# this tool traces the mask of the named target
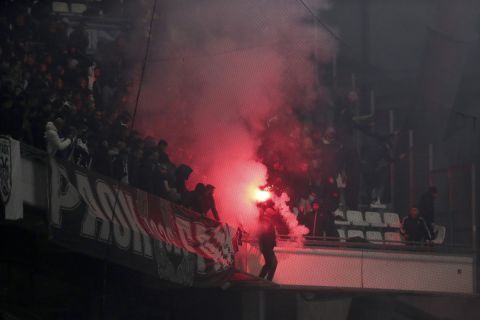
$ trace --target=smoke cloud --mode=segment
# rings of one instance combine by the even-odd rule
[[[254,230],[258,215],[255,200],[250,197],[251,190],[266,183],[268,169],[258,160],[257,151],[262,143],[268,120],[285,114],[292,126],[298,125],[292,114],[293,108],[310,108],[325,97],[325,90],[319,81],[319,67],[331,59],[336,49],[335,43],[328,34],[315,26],[309,13],[296,0],[248,0],[236,1],[214,0],[164,0],[158,1],[152,36],[151,48],[135,128],[145,134],[169,141],[170,154],[174,161],[190,165],[194,171],[190,180],[191,188],[198,182],[210,183],[216,187],[217,206],[222,220],[234,225],[242,224],[247,230]],[[328,10],[328,0],[309,0],[308,5],[314,10]],[[287,138],[280,135],[275,140],[275,149],[281,149]]]

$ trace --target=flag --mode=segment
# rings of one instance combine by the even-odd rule
[[[22,167],[20,149],[20,142],[11,138],[11,137],[0,135],[0,190],[1,200],[5,210],[5,219],[10,220],[17,220],[23,218],[23,207],[22,186]]]

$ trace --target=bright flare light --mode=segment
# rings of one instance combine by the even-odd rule
[[[269,191],[259,190],[261,189],[256,189],[254,195],[255,200],[259,202],[263,202],[268,200],[271,198],[271,194]]]

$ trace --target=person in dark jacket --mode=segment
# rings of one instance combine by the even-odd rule
[[[205,192],[203,198],[202,196],[201,205],[201,213],[205,216],[207,216],[208,212],[211,211],[215,220],[220,221],[218,211],[217,211],[214,197],[214,193],[215,187],[212,185],[207,185],[205,188]]]
[[[203,215],[202,210],[202,203],[204,198],[206,194],[206,186],[202,183],[197,183],[196,187],[195,188],[191,193],[187,202],[185,203],[186,207],[190,208],[194,211]]]
[[[319,237],[323,240],[332,240],[338,236],[334,223],[334,217],[332,213],[329,209],[326,201],[325,200],[320,203],[315,201],[312,205],[312,211],[310,214],[313,219],[313,227],[311,233],[314,236]]]
[[[139,188],[141,184],[140,177],[140,171],[141,161],[143,157],[143,148],[137,147],[133,152],[129,154],[129,158],[128,162],[129,166],[128,168],[129,178],[129,182],[133,187],[138,188]]]
[[[417,206],[420,215],[425,221],[431,232],[433,230],[432,225],[434,222],[434,201],[438,194],[437,187],[432,186],[421,196]]]
[[[419,212],[416,207],[411,208],[408,216],[404,217],[402,221],[401,232],[407,242],[422,242],[426,240],[431,240],[431,235],[428,227],[427,226],[426,222],[423,218],[419,216]]]
[[[85,23],[81,22],[74,28],[74,29],[72,33],[70,35],[68,41],[70,46],[76,49],[81,53],[85,53],[89,45],[89,39],[88,34],[85,28]]]
[[[186,182],[189,178],[191,174],[194,171],[190,167],[184,164],[181,164],[175,171],[175,187],[178,193],[180,194],[182,202],[188,199],[189,192],[186,186]]]
[[[153,185],[154,191],[153,193],[165,199],[174,200],[176,197],[172,198],[172,194],[173,190],[170,187],[168,181],[168,168],[166,164],[162,163],[158,164],[158,163],[154,165],[153,174]]]
[[[157,148],[159,152],[159,162],[168,164],[169,165],[173,165],[173,163],[171,161],[167,152],[168,144],[166,140],[162,139],[158,142],[157,147]]]
[[[366,200],[371,200],[371,205],[382,205],[382,202],[388,176],[389,165],[399,160],[405,158],[405,154],[396,155],[395,148],[395,143],[398,132],[384,135],[376,133],[372,131],[363,131],[366,137],[364,145],[362,147],[362,170],[366,188]]]
[[[122,144],[122,147],[118,149],[118,154],[113,155],[111,163],[112,177],[124,183],[129,184],[129,174],[128,170],[129,166],[128,159],[129,161],[128,151],[124,144]]]
[[[96,172],[107,176],[111,174],[111,168],[110,157],[108,153],[108,141],[100,139],[98,140],[92,139],[93,144],[93,148],[89,149],[93,151],[91,155],[92,157],[92,161],[91,168]]]
[[[260,272],[259,277],[261,278],[265,278],[270,281],[272,281],[277,267],[277,260],[276,256],[274,252],[274,248],[276,245],[276,232],[273,217],[275,215],[275,211],[271,208],[267,208],[260,214],[259,223],[259,245],[261,253],[264,257],[265,263]]]
[[[154,152],[146,152],[146,153],[142,162],[139,169],[139,188],[147,192],[151,193],[155,193],[154,177],[154,173],[156,168],[158,157],[158,153]]]

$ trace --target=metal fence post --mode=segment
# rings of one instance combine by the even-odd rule
[[[455,245],[455,225],[454,216],[452,211],[453,205],[453,191],[452,184],[453,186],[452,178],[453,180],[452,173],[452,169],[450,166],[447,171],[447,178],[448,198],[448,212],[450,224],[451,236],[451,243]]]
[[[428,180],[429,186],[433,186],[433,177],[432,173],[433,169],[433,144],[429,144],[428,149]]]
[[[374,114],[376,109],[375,98],[375,92],[376,91],[372,90],[370,92],[370,114],[372,115]]]
[[[392,208],[395,208],[395,162],[390,163],[390,200]],[[389,110],[389,130],[391,134],[394,134],[394,110]]]
[[[335,53],[332,60],[332,80],[333,84],[334,92],[337,93],[337,54]],[[314,29],[317,30],[317,28]],[[316,36],[316,33],[315,34]],[[316,41],[315,42],[316,44]]]
[[[356,147],[357,153],[360,154],[360,136],[358,132],[358,130],[356,130],[354,134],[354,139]],[[352,91],[357,92],[356,80],[356,76],[353,72],[351,75],[351,81]],[[355,117],[358,117],[360,114],[359,105],[359,101],[356,101],[354,105],[354,111]]]
[[[473,267],[474,265],[473,272],[473,291],[476,295],[477,292],[478,280],[477,274],[478,272],[477,268],[478,266],[477,262],[478,258],[477,249],[477,219],[476,214],[477,216],[476,199],[476,165],[472,163],[471,168],[471,199],[472,221],[472,238],[473,260]]]
[[[413,152],[413,148],[414,144],[413,139],[414,138],[413,134],[413,130],[409,130],[409,182],[409,206],[413,206],[414,202],[414,169]]]

